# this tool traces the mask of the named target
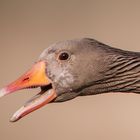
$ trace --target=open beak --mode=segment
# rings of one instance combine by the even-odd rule
[[[30,88],[34,88],[41,87],[41,91],[31,99],[27,102],[14,114],[10,120],[10,121],[14,122],[18,120],[24,116],[41,107],[55,99],[57,96],[57,95],[51,84],[53,83],[51,81],[46,74],[46,65],[44,61],[39,61],[26,73],[17,80],[0,90],[0,97],[7,95],[14,92],[18,90]]]

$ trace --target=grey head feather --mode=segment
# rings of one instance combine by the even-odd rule
[[[40,56],[39,60],[45,60],[47,64],[47,68],[46,72],[52,80],[55,87],[59,96],[55,101],[63,101],[68,100],[74,98],[79,95],[87,95],[103,93],[114,92],[129,92],[140,93],[140,53],[138,52],[125,51],[120,49],[114,48],[104,44],[96,40],[88,38],[84,38],[82,39],[78,39],[61,42],[56,43],[47,48]],[[70,55],[70,59],[67,61],[58,61],[58,57],[61,52],[68,52]]]

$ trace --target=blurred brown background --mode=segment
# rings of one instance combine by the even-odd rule
[[[37,0],[0,0],[0,82],[0,87],[5,85],[14,80],[26,71],[33,63],[44,49],[52,43],[68,39],[87,37],[94,38],[109,45],[128,50],[140,51],[140,1],[129,0],[105,0]],[[38,88],[37,90],[26,90],[17,92],[4,98],[0,99],[0,140],[79,140],[140,140],[140,95],[134,94],[108,94],[85,97],[79,97],[73,100],[64,103],[47,105],[39,110],[29,115],[18,122],[14,123],[10,123],[8,120],[11,115],[28,99],[38,92]]]

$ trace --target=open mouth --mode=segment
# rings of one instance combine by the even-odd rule
[[[47,104],[48,103],[52,102],[57,96],[57,95],[51,81],[46,74],[45,70],[46,68],[45,62],[41,61],[37,63],[36,63],[31,70],[30,70],[22,76],[17,80],[7,86],[1,90],[0,91],[0,97],[1,97],[16,91],[18,90],[32,88],[41,88],[41,91],[29,100],[15,113],[14,114],[10,120],[12,122],[14,122],[20,119],[26,115],[34,111]]]

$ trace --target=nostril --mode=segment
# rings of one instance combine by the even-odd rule
[[[29,79],[29,77],[25,78],[24,77],[23,82],[25,81],[28,81]]]

